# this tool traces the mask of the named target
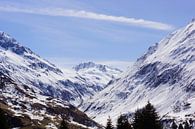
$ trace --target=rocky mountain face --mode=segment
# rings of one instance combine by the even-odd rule
[[[0,83],[1,81],[0,90],[1,94],[0,101],[0,108],[6,111],[11,122],[10,125],[18,127],[24,126],[26,127],[31,126],[30,122],[33,122],[33,126],[37,129],[38,127],[43,128],[47,127],[50,128],[56,128],[56,126],[62,118],[61,114],[65,115],[66,119],[70,119],[70,123],[73,125],[79,125],[83,128],[88,126],[91,127],[100,127],[97,123],[87,117],[87,115],[77,109],[76,107],[82,104],[84,100],[90,97],[104,88],[111,79],[116,79],[117,74],[121,73],[121,71],[104,65],[98,65],[91,62],[85,63],[85,67],[77,66],[72,70],[62,70],[58,68],[53,64],[43,59],[28,48],[21,45],[13,38],[4,32],[0,32]],[[14,124],[13,121],[18,121]],[[92,64],[94,66],[88,66]]]
[[[120,79],[114,81],[103,90],[99,93],[94,96],[83,104],[82,109],[84,111],[100,123],[104,123],[103,120],[110,116],[115,119],[122,113],[126,114],[130,114],[139,108],[143,107],[149,100],[155,106],[162,117],[162,119],[174,118],[178,120],[195,119],[195,22],[194,20],[186,26],[172,33],[158,43],[148,49],[147,53],[138,59],[132,68],[125,72],[121,75]]]

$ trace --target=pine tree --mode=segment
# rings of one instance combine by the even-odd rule
[[[182,124],[180,122],[178,129],[184,129]]]
[[[190,125],[193,125],[193,120],[191,118],[189,121]]]
[[[64,120],[62,120],[61,124],[59,129],[68,129],[68,123]]]
[[[190,126],[188,122],[186,120],[184,127],[184,129],[190,129]]]
[[[174,120],[171,126],[172,129],[177,129],[178,126],[177,125],[175,122]]]
[[[122,115],[120,116],[119,117],[117,121],[117,129],[132,129],[132,128],[129,122],[128,123],[128,119],[127,116]]]
[[[109,118],[107,120],[107,124],[105,129],[113,129],[112,121],[111,120],[110,115]]]
[[[0,108],[0,128],[5,129],[9,129],[8,123],[6,119],[4,111]]]
[[[157,113],[155,108],[154,108],[150,102],[148,102],[148,103],[145,107],[141,109],[136,111],[134,116],[133,127],[135,129],[162,129],[162,125],[159,119],[159,117]]]

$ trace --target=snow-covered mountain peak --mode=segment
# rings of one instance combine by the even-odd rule
[[[85,70],[91,68],[95,68],[103,72],[108,72],[106,71],[110,69],[115,70],[121,72],[123,72],[119,69],[110,67],[106,65],[98,64],[97,64],[93,62],[84,62],[86,63],[81,63],[77,65],[74,67],[72,68],[75,69],[77,71]]]
[[[30,49],[23,46],[19,44],[16,40],[6,33],[2,31],[0,31],[0,45],[3,49],[12,51],[13,52],[19,55],[23,55],[24,53],[28,53],[32,54],[33,53]]]
[[[88,68],[95,67],[97,65],[95,63],[91,62],[84,62],[86,63],[81,63],[73,67],[73,69],[75,69],[77,71]]]
[[[194,47],[195,33],[195,22],[194,20],[191,22],[186,26],[178,30],[177,30],[170,34],[159,42],[149,48],[147,52],[141,57],[137,60],[136,64],[139,65],[144,65],[145,63],[161,61],[161,62],[174,64],[177,63],[190,62],[194,59],[194,55],[193,54],[195,51]]]
[[[100,91],[100,90],[104,89],[109,82],[118,78],[118,76],[123,72],[120,69],[107,66],[107,65],[98,64],[91,62],[87,62],[85,63],[81,63],[72,68],[76,73],[77,79],[81,80],[83,84],[87,84],[93,87],[96,91]]]
[[[3,58],[6,57],[10,59],[8,60],[13,60],[15,64],[16,63],[19,63],[16,65],[23,64],[23,65],[25,64],[32,68],[33,69],[43,69],[47,71],[49,70],[54,72],[57,73],[62,73],[60,69],[59,69],[53,64],[44,59],[43,59],[38,55],[33,52],[28,48],[24,46],[21,45],[17,40],[13,38],[9,35],[6,33],[2,31],[0,31],[0,50],[1,54],[3,54],[1,59],[5,60],[7,58]]]
[[[191,18],[193,19],[190,21],[195,23],[195,18]]]

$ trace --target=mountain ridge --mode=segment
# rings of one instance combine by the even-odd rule
[[[193,21],[186,26],[168,35],[167,37],[163,39],[157,44],[149,48],[147,52],[141,57],[135,63],[131,68],[123,73],[120,77],[120,79],[116,80],[113,84],[109,85],[103,90],[98,94],[94,96],[85,103],[81,109],[84,111],[97,121],[106,124],[102,120],[107,118],[109,116],[116,120],[121,113],[125,113],[130,114],[139,108],[143,107],[147,102],[147,101],[151,101],[155,106],[162,116],[170,117],[184,120],[191,118],[195,119],[194,115],[193,117],[195,103],[193,101],[195,97],[194,87],[195,85],[194,77],[195,73],[194,69],[195,56],[195,22]],[[100,116],[97,118],[94,116]]]

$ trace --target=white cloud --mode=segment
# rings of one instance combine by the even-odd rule
[[[161,30],[171,30],[175,28],[171,25],[159,22],[152,21],[141,19],[130,18],[122,16],[115,16],[102,14],[91,12],[86,11],[82,10],[75,10],[59,8],[25,8],[13,6],[7,5],[0,5],[0,11],[3,12],[7,12],[24,13],[41,15],[56,16],[69,17],[73,17],[89,19],[95,20],[108,21],[112,22],[123,23],[133,26],[135,26],[147,28]]]

